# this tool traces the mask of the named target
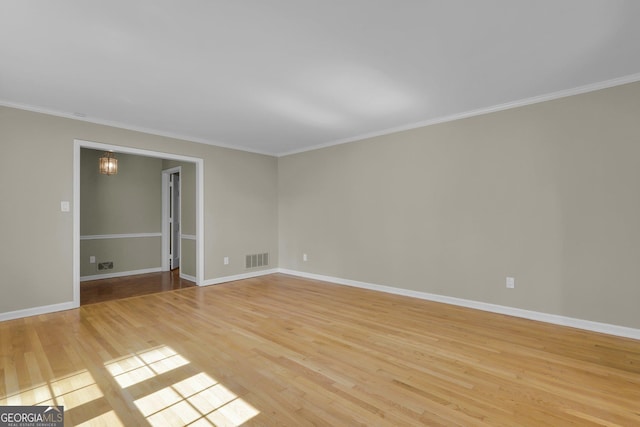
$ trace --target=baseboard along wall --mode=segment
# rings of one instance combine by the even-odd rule
[[[603,323],[534,311],[476,301],[422,292],[400,288],[363,282],[335,277],[279,268],[278,272],[285,274],[343,285],[400,295],[459,306],[485,311],[570,327],[584,330],[640,340],[640,329]]]
[[[155,267],[157,268],[152,268],[120,272],[102,274],[87,276],[81,276],[80,279],[81,282],[94,280],[114,278],[143,274],[153,273],[162,271],[161,267]]]
[[[201,286],[207,286],[279,273],[338,284],[416,298],[459,306],[538,321],[590,331],[628,338],[640,340],[640,329],[580,319],[482,302],[428,293],[400,288],[357,281],[330,276],[304,272],[281,268],[270,269],[210,279],[203,282]],[[77,308],[72,301],[59,304],[32,308],[4,313],[0,313],[0,321],[8,320]],[[159,272],[161,268],[148,269],[92,276],[84,276],[79,280],[83,281]],[[180,275],[185,279],[195,281],[195,277]]]

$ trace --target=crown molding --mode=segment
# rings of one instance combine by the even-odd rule
[[[218,141],[210,140],[182,134],[170,132],[139,126],[131,125],[126,123],[79,115],[72,113],[41,107],[26,104],[16,103],[0,99],[0,106],[12,108],[64,118],[75,120],[127,130],[189,142],[203,144],[222,148],[259,154],[274,157],[273,153],[262,151]]]
[[[453,121],[511,109],[567,97],[591,92],[635,82],[640,81],[640,73],[630,75],[601,82],[581,86],[570,89],[553,92],[546,94],[486,107],[468,111],[421,121],[377,131],[319,144],[301,149],[279,153],[276,157],[282,157],[320,149],[390,134]]]
[[[253,149],[223,142],[205,139],[177,133],[169,132],[113,121],[90,117],[85,117],[72,113],[46,108],[0,100],[0,106],[8,107],[101,125],[196,143],[274,157],[282,157],[363,140],[433,125],[492,113],[586,93],[640,81],[640,73],[637,73],[604,81],[509,102],[468,111],[407,124],[322,143],[299,149],[276,153]]]

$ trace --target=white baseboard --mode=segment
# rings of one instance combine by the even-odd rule
[[[280,271],[276,267],[275,269],[263,270],[235,275],[217,278],[206,280],[202,283],[202,286],[206,286],[218,284],[227,282],[240,280],[252,278],[277,273]]]
[[[153,273],[162,271],[163,270],[159,267],[155,268],[143,269],[138,270],[128,271],[113,273],[101,274],[88,276],[84,276],[80,277],[80,282],[86,281],[104,279],[115,278],[134,275]]]
[[[411,297],[465,307],[501,314],[581,329],[596,332],[640,340],[640,329],[638,329],[557,315],[476,301],[452,297],[393,287],[380,285],[299,271],[279,268],[277,272],[301,277],[372,290]]]
[[[37,307],[25,309],[2,313],[0,313],[0,321],[10,320],[27,317],[61,311],[73,309],[78,307],[78,305],[72,302],[66,302],[57,304]]]
[[[545,313],[452,297],[393,287],[316,274],[281,268],[271,269],[217,278],[204,281],[202,286],[206,286],[278,273],[288,274],[295,276],[355,287],[422,299],[512,316],[591,331],[640,340],[640,329],[609,324]],[[72,302],[63,303],[0,313],[0,321],[3,321],[78,308],[78,305]],[[160,268],[149,269],[93,276],[83,276],[80,281],[149,273],[162,271]],[[193,277],[186,275],[180,275],[186,279],[196,281]]]
[[[195,277],[193,276],[181,273],[180,273],[179,277],[182,279],[188,280],[193,282],[197,282]]]

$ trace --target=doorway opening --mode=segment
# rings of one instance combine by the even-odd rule
[[[112,247],[114,242],[130,240],[139,242],[156,236],[163,241],[155,253],[161,255],[161,259],[157,259],[156,272],[169,272],[173,267],[172,277],[179,274],[179,278],[193,281],[198,286],[202,285],[204,273],[203,178],[203,160],[198,158],[80,140],[74,140],[74,163],[73,186],[74,191],[73,216],[73,306],[80,307],[80,282],[100,278],[115,279],[128,273],[143,273],[143,271],[129,268],[121,273],[115,270],[120,266],[125,270],[125,262],[116,263],[112,273],[107,278],[101,270],[99,275],[93,276],[93,270],[88,270],[85,265],[100,257],[89,256],[84,252],[89,241],[107,240]],[[176,224],[166,233],[167,247],[171,247],[171,262],[168,256],[164,257],[164,222],[162,232],[121,232],[112,230],[103,233],[87,232],[85,222],[83,222],[83,236],[80,230],[81,182],[81,152],[84,148],[92,150],[111,151],[122,154],[160,159],[165,167],[180,165],[187,167],[189,179],[189,213],[189,235],[185,236],[182,231],[182,183],[185,171],[180,169],[173,171],[174,177],[167,173],[166,177],[172,184],[171,195],[167,194],[167,215],[171,214],[172,221]],[[187,238],[188,277],[182,277],[185,259],[182,244],[183,238]],[[134,245],[128,246],[128,252],[135,253]],[[145,222],[153,225],[153,220]],[[81,250],[81,239],[84,243]],[[163,203],[162,211],[166,210]],[[168,205],[170,198],[172,206]],[[163,170],[162,179],[165,175]]]
[[[180,262],[182,250],[182,229],[181,225],[182,217],[182,191],[181,182],[182,166],[171,168],[162,171],[162,225],[163,271],[173,271],[180,268]]]

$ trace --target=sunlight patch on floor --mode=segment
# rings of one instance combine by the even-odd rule
[[[181,425],[192,423],[199,420],[199,424],[203,425],[228,426],[238,426],[257,415],[258,411],[205,373],[200,373],[135,401],[136,405],[152,426]],[[203,423],[206,419],[209,424]]]
[[[162,346],[105,364],[105,366],[121,387],[126,388],[130,386],[147,380],[161,374],[168,372],[181,366],[187,365],[189,361],[185,359],[169,347]]]
[[[9,396],[5,399],[0,400],[0,405],[31,405],[64,406],[66,411],[100,398],[104,396],[91,374],[86,369],[67,376],[22,391]]]
[[[249,404],[203,371],[188,378],[179,381],[152,393],[139,398],[134,401],[137,408],[152,426],[204,425],[209,426],[239,426],[259,414],[258,410]],[[191,363],[168,346],[162,346],[150,350],[134,354],[105,364],[106,368],[123,389],[143,382],[169,371]]]
[[[103,393],[93,377],[86,369],[72,374],[26,389],[0,400],[0,406],[63,406],[66,419],[70,416],[72,410],[88,404],[104,397]],[[123,425],[113,410],[99,415],[79,425],[92,426],[119,426]]]

